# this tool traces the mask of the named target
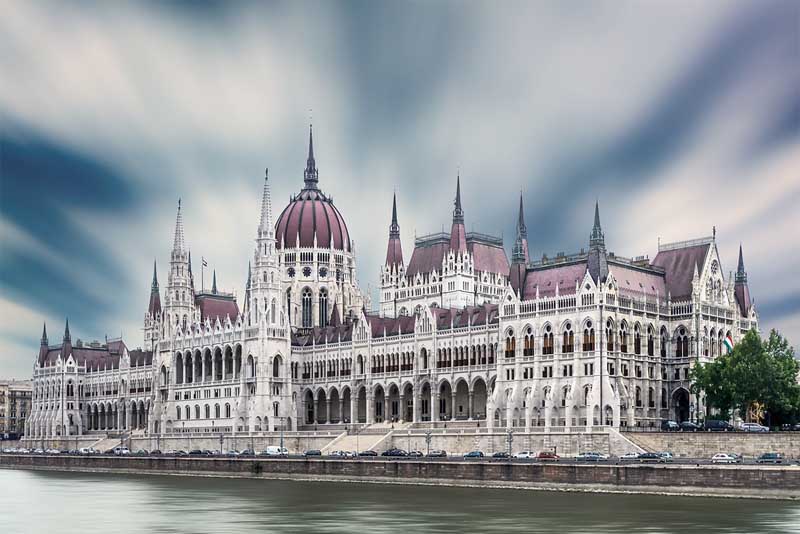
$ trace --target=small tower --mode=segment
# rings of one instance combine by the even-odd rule
[[[514,246],[512,250],[512,257],[510,279],[511,284],[514,291],[521,293],[523,288],[527,265],[529,261],[529,254],[527,236],[527,230],[524,219],[523,200],[521,192],[520,194],[519,209],[516,233],[516,238]]]
[[[159,287],[157,276],[157,266],[154,258],[153,273],[148,309],[145,315],[144,322],[144,346],[153,351],[154,343],[160,338],[160,327],[162,310]]]
[[[475,304],[476,299],[474,274],[472,257],[467,246],[464,212],[461,201],[460,184],[460,173],[457,177],[457,183],[450,237],[449,250],[443,259],[442,272],[442,307],[459,308]]]
[[[735,276],[734,294],[742,317],[749,317],[753,306],[749,291],[747,273],[745,269],[743,258],[742,245],[740,244],[737,270]]]
[[[604,236],[601,226],[599,212],[599,202],[595,203],[594,224],[590,235],[588,259],[588,269],[593,279],[598,285],[606,280],[609,272],[608,267],[607,253],[605,245]]]
[[[455,252],[466,252],[467,248],[466,243],[466,236],[464,220],[464,213],[461,202],[460,185],[460,173],[457,177],[457,185],[450,239],[450,249]]]
[[[268,169],[266,169],[264,179],[259,223],[256,234],[254,255],[251,269],[248,265],[248,290],[245,299],[245,313],[253,325],[257,324],[263,319],[272,324],[279,322],[282,303],[280,282],[279,255],[276,248],[275,227],[273,220],[270,185],[268,175]],[[313,152],[313,139],[309,137],[309,156],[305,173],[306,187],[316,187],[317,177]]]
[[[400,235],[400,229],[397,216],[396,195],[393,195],[392,218],[389,228],[389,236],[385,261],[381,271],[381,289],[380,298],[381,314],[386,317],[397,317],[397,292],[405,272]]]
[[[195,307],[195,297],[190,266],[188,250],[185,245],[181,206],[181,202],[179,199],[175,228],[173,246],[170,259],[170,269],[164,301],[164,319],[166,323],[168,335],[172,335],[176,326],[180,325],[184,331],[194,321]]]
[[[48,345],[48,341],[46,329],[46,323],[43,323],[43,328],[41,340],[40,345],[39,359],[40,365],[45,358],[48,352],[49,347]]]
[[[69,322],[67,317],[66,319],[65,332],[64,332],[61,356],[65,362],[72,352],[71,336],[69,328]]]
[[[311,124],[309,124],[309,142],[307,162],[307,166],[304,172],[305,189],[314,190],[318,189],[318,172],[315,161],[313,147],[313,128]]]

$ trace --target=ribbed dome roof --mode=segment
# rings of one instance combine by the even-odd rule
[[[315,161],[313,147],[313,133],[310,127],[309,134],[309,150],[306,168],[304,174],[304,188],[290,202],[280,215],[276,225],[276,239],[278,248],[289,249],[297,247],[310,248],[315,246],[319,248],[331,248],[351,252],[351,244],[348,231],[343,217],[333,203],[318,187],[318,172]]]
[[[351,252],[351,245],[348,231],[343,217],[332,201],[319,190],[309,189],[304,189],[294,198],[279,216],[276,227],[277,247],[285,249],[295,248],[299,242],[299,247],[314,247],[316,237],[316,248],[331,248]]]

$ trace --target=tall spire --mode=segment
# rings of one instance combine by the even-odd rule
[[[594,219],[594,223],[590,237],[590,247],[605,247],[604,238],[604,234],[601,227],[599,212],[599,203],[600,202],[596,201]]]
[[[527,229],[524,220],[523,202],[522,193],[520,193],[519,212],[517,226],[516,239],[512,253],[512,263],[527,263],[529,260],[529,255],[527,237]]]
[[[151,286],[151,291],[157,291],[159,290],[159,286],[157,278],[157,274],[156,259],[154,259],[153,270],[153,276]]]
[[[173,252],[183,252],[185,244],[184,241],[184,234],[182,218],[181,211],[181,200],[179,199],[178,203],[178,207],[176,219],[175,232],[174,239]]]
[[[43,330],[41,340],[41,344],[42,346],[46,346],[48,345],[48,341],[46,329],[46,323],[43,323]]]
[[[740,242],[739,252],[738,263],[737,271],[735,277],[735,283],[747,283],[747,272],[746,274],[743,258],[742,246]]]
[[[252,262],[248,261],[248,271],[246,283],[246,289],[250,290],[251,286],[251,281],[252,277],[251,268],[251,263]]]
[[[460,172],[457,176],[457,185],[455,201],[455,206],[453,212],[453,220],[451,229],[450,244],[450,249],[454,251],[467,251],[464,221],[464,214],[461,203],[460,184]]]
[[[392,220],[391,222],[389,237],[392,238],[399,238],[399,230],[400,232],[397,215],[396,198],[396,194],[393,194]]]
[[[315,161],[313,147],[313,129],[311,123],[309,126],[309,146],[308,151],[307,166],[304,173],[305,189],[317,189],[318,177],[318,172]]]
[[[262,195],[261,218],[260,216],[259,233],[261,235],[269,235],[271,231],[273,231],[272,217],[271,200],[270,188],[268,178],[268,167],[265,171],[264,187]]]
[[[214,268],[213,273],[212,290],[212,294],[216,294],[217,292],[216,272]]]
[[[71,337],[69,327],[69,322],[67,317],[66,319],[66,323],[64,335],[64,339],[63,337],[64,342],[71,342]]]
[[[396,197],[396,193],[393,197],[392,218],[389,231],[389,239],[387,249],[386,260],[385,265],[403,265],[403,260],[401,243],[400,238],[400,230],[397,216]]]
[[[460,184],[460,172],[457,176],[457,187],[455,201],[455,207],[453,213],[453,223],[459,222],[463,224],[464,222],[464,215],[461,203]]]

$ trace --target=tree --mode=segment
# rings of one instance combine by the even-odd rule
[[[793,421],[800,417],[800,384],[796,381],[800,364],[794,357],[794,352],[788,341],[773,329],[765,343],[755,331],[751,329],[732,351],[707,364],[697,364],[692,371],[692,393],[705,393],[707,405],[720,411],[720,417],[728,419],[734,409],[744,420],[761,420],[765,415],[769,424]]]

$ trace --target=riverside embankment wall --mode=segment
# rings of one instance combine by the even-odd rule
[[[768,466],[614,465],[551,464],[495,462],[389,460],[270,459],[149,457],[0,455],[0,468],[139,474],[163,474],[252,478],[281,478],[285,479],[453,485],[539,489],[732,496],[740,497],[800,499],[800,466]]]
[[[622,435],[647,451],[655,452],[660,451],[669,451],[679,457],[698,458],[709,458],[715,454],[722,452],[740,454],[746,457],[755,457],[766,452],[779,452],[790,458],[800,458],[800,432],[781,432],[759,433],[731,432],[623,432]]]

